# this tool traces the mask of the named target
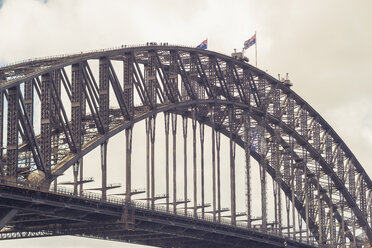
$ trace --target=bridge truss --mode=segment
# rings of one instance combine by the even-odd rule
[[[257,244],[268,247],[286,245],[293,246],[368,247],[372,241],[372,182],[361,165],[347,146],[326,121],[306,102],[287,85],[243,61],[214,52],[179,46],[151,45],[119,48],[72,55],[31,60],[0,68],[0,144],[2,148],[0,162],[1,184],[0,205],[3,211],[0,221],[1,239],[71,234],[170,247],[174,246],[195,247],[198,243],[213,247],[225,247],[233,243],[240,247]],[[113,200],[106,191],[117,186],[108,184],[107,148],[109,139],[121,132],[125,132],[125,192],[115,211],[106,205]],[[136,203],[134,195],[141,192],[132,189],[132,171],[138,168],[132,158],[134,125],[145,122],[145,138],[146,168],[143,173],[145,187],[143,205]],[[97,147],[101,150],[101,195],[91,199],[83,189],[84,184],[93,180],[82,177],[84,170],[89,170],[89,164],[83,164],[83,158]],[[157,177],[159,167],[156,163],[156,139],[161,131],[164,138],[165,170],[161,179]],[[73,192],[61,191],[58,179],[68,170],[73,171]],[[236,182],[237,165],[243,164],[245,171],[245,182]],[[157,222],[148,221],[150,214],[154,220],[173,219],[157,233]],[[259,185],[252,185],[254,163],[258,163]],[[251,215],[255,204],[254,198],[259,198],[261,210],[258,217]],[[100,214],[105,210],[116,212],[108,224]],[[221,151],[221,134],[228,139],[228,152]],[[236,161],[236,146],[243,151],[245,161]],[[228,209],[224,208],[221,196],[224,192],[229,194]],[[242,200],[246,203],[243,213],[237,211],[237,201]],[[165,192],[157,192],[158,181],[165,183]],[[179,145],[183,148],[182,165],[177,158]],[[181,169],[183,177],[181,190],[177,174]],[[261,189],[259,197],[251,194],[254,187]],[[89,209],[95,203],[97,214],[93,216]],[[237,187],[244,187],[245,195],[237,194]],[[221,180],[230,182],[227,189],[221,187]],[[177,131],[182,133],[183,144],[178,142]],[[159,131],[159,118],[164,119],[164,127]],[[230,239],[213,237],[213,231]],[[165,205],[159,215],[159,200]],[[62,205],[56,203],[56,194],[61,198]],[[193,222],[193,227],[185,227],[187,221]],[[220,162],[228,154],[228,163]],[[204,163],[207,152],[210,164]],[[192,141],[192,151],[186,150]],[[205,136],[205,128],[212,132]],[[209,205],[205,199],[209,197],[212,201]],[[176,234],[169,231],[180,228]],[[229,175],[221,174],[226,169]],[[273,196],[268,197],[268,189]],[[229,229],[225,229],[227,219]],[[247,242],[245,235],[252,240]],[[200,232],[205,232],[201,239]]]

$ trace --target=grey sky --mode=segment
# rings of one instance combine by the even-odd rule
[[[117,46],[124,44],[138,44],[150,41],[165,42],[195,46],[208,37],[208,49],[228,54],[232,52],[234,48],[241,49],[245,40],[249,39],[257,30],[258,60],[258,67],[277,77],[278,72],[283,75],[288,72],[294,85],[293,89],[313,106],[331,125],[345,141],[367,171],[372,176],[372,159],[370,155],[372,148],[372,84],[370,74],[372,67],[372,18],[370,14],[372,2],[368,0],[349,1],[345,0],[312,1],[268,0],[217,1],[191,0],[187,1],[169,0],[160,1],[78,0],[50,0],[46,2],[41,0],[0,0],[0,63],[8,63],[28,58],[84,51]],[[130,245],[77,238],[64,237],[62,238],[21,240],[1,242],[0,247],[23,247],[27,242],[28,247],[49,247],[53,239],[53,247],[135,247]],[[246,52],[253,64],[254,58],[254,47]]]

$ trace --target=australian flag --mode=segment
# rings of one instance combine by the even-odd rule
[[[256,34],[254,34],[250,39],[244,42],[244,49],[248,49],[248,48],[256,43]]]
[[[196,47],[196,48],[203,49],[203,50],[207,49],[207,40],[204,40],[201,44]]]

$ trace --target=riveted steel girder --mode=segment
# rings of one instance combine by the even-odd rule
[[[292,233],[299,231],[302,237],[301,227],[303,219],[307,229],[306,239],[309,239],[309,229],[321,244],[338,238],[344,241],[346,237],[355,244],[355,233],[364,233],[372,242],[372,233],[370,223],[372,211],[370,193],[372,189],[372,183],[366,172],[346,145],[324,119],[308,104],[287,86],[261,71],[243,62],[214,52],[174,46],[151,46],[149,47],[135,47],[29,62],[30,68],[21,69],[27,67],[27,63],[12,65],[1,69],[0,89],[7,94],[8,131],[6,151],[6,163],[2,166],[6,176],[17,179],[19,170],[18,165],[19,156],[24,157],[25,148],[29,143],[36,165],[48,174],[51,166],[50,155],[52,146],[63,146],[58,142],[48,147],[52,135],[60,135],[68,147],[59,153],[53,163],[55,167],[51,172],[51,179],[55,178],[95,147],[103,143],[113,135],[137,122],[163,111],[173,111],[188,106],[198,113],[198,121],[205,123],[207,116],[210,120],[208,105],[213,106],[213,128],[217,130],[227,130],[227,135],[235,140],[237,136],[245,137],[240,133],[245,122],[240,118],[229,118],[227,105],[234,105],[234,108],[247,110],[255,125],[262,126],[265,130],[261,139],[274,137],[274,141],[260,141],[259,161],[263,163],[262,177],[268,171],[275,179],[274,187],[282,188],[288,198],[286,208],[289,213],[290,201],[299,214],[299,230],[293,221]],[[113,116],[113,121],[120,122],[120,118],[124,117],[122,125],[114,130],[110,124],[108,105],[100,103],[98,111],[97,105],[101,96],[87,61],[104,57],[108,63],[108,80],[111,84],[122,115]],[[33,85],[42,103],[42,133],[39,137],[26,131],[32,127],[34,116],[31,106],[33,97]],[[89,139],[82,135],[86,123],[93,119],[97,129],[105,125],[105,131],[90,136],[89,146],[83,147]],[[111,61],[124,59],[124,90],[120,85]],[[71,103],[72,112],[70,120],[66,117],[60,93],[61,82]],[[275,190],[277,221],[277,227],[281,230],[280,190]],[[135,116],[133,84],[136,88],[138,96],[142,103],[140,117]],[[65,67],[72,65],[71,81],[65,71]],[[37,145],[40,141],[43,157],[38,159]],[[18,136],[23,139],[22,150],[18,149]],[[345,221],[346,213],[357,225],[350,225],[350,221]],[[24,82],[26,92],[20,92],[18,86]],[[88,116],[85,108],[87,102],[91,112]],[[273,172],[266,164],[267,160],[271,161]],[[51,75],[49,85],[44,75]],[[290,185],[292,190],[286,190],[283,184]],[[218,141],[217,142],[217,161],[219,156]],[[275,137],[283,137],[278,143]],[[25,100],[22,105],[22,93]],[[58,129],[52,132],[52,126]],[[275,135],[269,132],[272,128]],[[19,75],[14,77],[18,70]]]

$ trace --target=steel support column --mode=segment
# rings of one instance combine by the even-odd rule
[[[192,113],[192,119],[193,139],[193,205],[194,203],[193,209],[194,217],[197,218],[197,162],[196,143],[196,130],[197,126],[196,115],[196,108],[193,108]]]
[[[229,114],[229,130],[230,150],[230,188],[231,218],[231,223],[234,227],[236,224],[236,204],[235,175],[235,152],[236,146],[234,140],[233,133],[234,135],[234,109],[232,106],[228,108]]]
[[[106,140],[105,142],[101,144],[101,174],[102,178],[101,180],[101,184],[102,190],[101,188],[102,194],[102,199],[105,200],[106,200],[107,196],[107,144],[108,144]]]
[[[185,200],[184,206],[185,214],[187,214],[187,210],[188,202],[187,200],[188,196],[188,188],[187,190],[188,184],[188,179],[187,172],[188,174],[187,161],[187,134],[188,120],[186,116],[183,116],[182,118],[183,132],[183,137],[184,145],[183,143],[184,151],[184,202]]]
[[[166,211],[169,212],[169,197],[170,199],[169,190],[169,120],[169,112],[164,112],[165,131],[165,149],[166,149],[165,153],[166,159],[165,158],[166,166],[166,170],[165,174],[166,180]]]
[[[46,177],[50,176],[51,170],[51,97],[50,74],[44,74],[41,78],[41,122],[40,120],[41,126],[41,139],[40,146],[43,156],[44,165]]]
[[[220,157],[221,139],[221,135],[219,131],[217,131],[216,134],[216,142],[217,160],[217,211],[218,221],[221,222],[221,178],[220,161]]]
[[[277,210],[276,219],[276,226],[277,234],[282,237],[282,208],[281,193],[281,189],[280,185],[282,181],[281,173],[280,152],[279,148],[280,140],[280,131],[276,128],[275,127],[274,136],[274,142],[273,146],[274,152],[275,153],[271,155],[274,157],[275,163],[276,176],[275,177],[274,187],[276,198],[276,206]]]
[[[266,149],[265,132],[263,128],[264,127],[259,126],[258,135],[257,133],[259,145],[259,150],[261,159],[259,167],[260,169],[261,189],[261,198],[262,218],[262,224],[261,228],[265,233],[267,229],[267,197],[266,193],[267,189],[266,182],[266,164],[265,160],[266,154]]]
[[[181,96],[181,95],[178,89],[178,80],[177,59],[177,55],[175,51],[170,51],[169,71],[169,81],[171,93],[174,97],[176,101],[180,100]]]
[[[109,128],[109,62],[107,58],[102,56],[99,60],[99,93],[98,91],[99,97],[99,115],[101,116],[102,122],[105,132],[107,132]]]
[[[280,138],[281,138],[280,134],[280,130],[276,125],[274,128],[274,134],[271,141],[272,141],[271,160],[276,173],[275,172],[275,177],[273,181],[273,185],[275,205],[275,230],[278,235],[282,237],[282,227],[281,190],[280,184],[282,180],[281,175],[280,150],[279,151]],[[281,109],[280,94],[280,90],[272,86],[273,96],[273,115],[280,119]]]
[[[189,77],[191,86],[193,89],[196,96],[196,98],[201,99],[201,88],[198,82],[197,81],[198,77],[197,64],[197,54],[193,53],[190,53],[190,57],[189,66],[190,70],[189,71]]]
[[[295,202],[295,178],[294,157],[294,139],[290,136],[289,135],[288,148],[288,165],[289,167],[287,171],[289,172],[290,176],[288,179],[289,184],[291,189],[291,197],[292,209],[291,213],[292,223],[292,229],[293,239],[297,238],[296,237],[296,220],[295,216],[296,210],[294,202]],[[294,100],[290,98],[288,101],[287,107],[286,111],[288,120],[288,124],[291,128],[295,128],[294,104]],[[290,234],[290,227],[288,224],[288,231]]]
[[[99,60],[99,88],[98,92],[99,96],[99,115],[101,116],[104,132],[107,132],[109,129],[109,60],[105,57],[100,57]],[[101,145],[101,173],[102,178],[101,180],[102,192],[102,196],[105,200],[107,196],[107,148],[108,140]]]
[[[150,197],[151,193],[150,184],[150,135],[151,123],[150,118],[146,118],[145,122],[146,134],[146,192],[147,204],[147,208],[150,208]]]
[[[216,135],[215,126],[214,105],[212,105],[210,109],[211,113],[212,128],[211,132],[212,146],[212,187],[213,194],[212,192],[213,204],[213,221],[216,221],[216,208],[217,210],[216,203]]]
[[[61,126],[60,122],[62,122],[61,118],[60,120],[61,109],[60,107],[54,99],[60,99],[61,97],[61,87],[62,79],[61,72],[60,70],[56,70],[52,73],[53,77],[53,81],[51,82],[52,110],[51,117],[52,115],[51,121],[52,119],[52,129],[59,129]],[[52,138],[52,165],[56,165],[58,162],[59,147],[60,135],[53,135]],[[57,177],[54,181],[54,190],[57,191],[57,179],[58,181]],[[81,183],[80,187],[80,191],[81,193],[83,189],[83,185]],[[25,98],[26,110],[28,105],[26,102],[26,96],[25,94]],[[33,86],[30,91],[33,92]],[[32,119],[30,119],[31,123],[33,123]]]
[[[60,70],[55,70],[51,75],[53,80],[54,86],[56,90],[54,91],[51,85],[51,92],[52,97],[55,97],[57,95],[60,99],[61,95],[61,83],[62,79],[61,78],[61,74]],[[58,128],[59,124],[58,119],[59,121],[59,116],[60,108],[61,107],[56,104],[52,104],[54,103],[52,102],[51,114],[52,124],[53,128]],[[33,87],[31,90],[33,91]],[[25,100],[26,102],[26,98],[25,96]],[[27,109],[27,105],[26,103],[26,107]]]
[[[251,137],[250,120],[249,111],[245,110],[243,113],[244,123],[244,144],[245,156],[246,182],[246,201],[247,223],[247,227],[251,229],[251,221],[252,223],[251,216],[251,185],[251,163],[250,159],[251,141]]]
[[[84,177],[83,174],[84,176],[84,161],[82,157],[80,160],[79,158],[79,184],[78,182],[79,186],[79,195],[82,195],[83,193],[84,182],[83,184]]]
[[[151,150],[151,207],[154,211],[155,207],[155,131],[156,119],[156,115],[155,115],[150,118],[150,132]]]
[[[318,229],[319,235],[318,242],[319,244],[323,244],[324,236],[324,217],[322,214],[324,210],[323,209],[322,198],[323,200],[322,192],[320,192],[320,186],[321,188],[320,181],[320,175],[321,171],[319,163],[315,160],[315,171],[317,183],[316,186],[317,196],[316,194],[317,204],[317,210],[318,210],[316,214],[318,215]],[[313,135],[313,144],[315,148],[319,153],[320,151],[320,126],[317,122],[314,126]]]
[[[176,210],[177,205],[176,203],[177,197],[177,169],[176,150],[176,146],[177,124],[177,115],[173,113],[171,114],[172,128],[173,146],[173,211],[176,215]]]
[[[126,146],[126,198],[125,198],[127,202],[130,202],[131,200],[131,164],[132,146],[132,127],[129,128],[125,130]]]
[[[8,95],[7,99],[8,101],[8,110],[7,117],[8,115],[7,128],[7,162],[5,175],[9,177],[12,180],[16,180],[18,176],[18,171],[17,173],[18,165],[18,91],[17,87],[13,87],[8,90]]]
[[[33,123],[33,88],[34,90],[33,83],[34,85],[33,80],[30,80],[25,82],[24,91],[24,100],[26,109],[26,113],[27,113],[31,123]]]
[[[76,196],[78,193],[78,180],[79,166],[79,162],[77,162],[72,166],[73,172],[73,179],[74,185],[73,194]]]
[[[307,167],[308,159],[307,152],[306,148],[302,147],[302,160],[303,160],[300,168],[302,169],[303,179],[301,183],[302,185],[303,183],[303,189],[302,198],[299,198],[304,200],[305,204],[305,217],[306,233],[306,237],[307,243],[309,240],[309,231],[310,205],[309,201],[312,199],[312,195],[311,184],[309,184],[309,176],[307,172]],[[308,140],[308,114],[304,109],[301,113],[300,120],[300,131],[302,136],[307,140]],[[302,232],[300,232],[300,241],[302,238]],[[303,220],[299,221],[301,223],[300,227],[302,227],[302,221]]]
[[[28,115],[29,121],[30,119],[31,126],[33,126],[33,91],[34,87],[33,86],[33,81],[35,80],[28,80],[30,81],[26,81],[24,85],[24,94],[25,110],[25,114]],[[25,161],[25,165],[26,167],[30,167],[31,165],[32,152],[31,151],[27,151],[25,155],[26,156]],[[3,147],[3,139],[1,136],[0,141],[1,142],[0,146]],[[3,121],[1,116],[1,123]],[[2,112],[3,111],[1,107],[1,114]],[[1,161],[0,161],[1,164],[3,162]],[[0,169],[0,173],[1,175],[1,171]],[[1,101],[3,100],[2,98]],[[2,129],[1,132],[3,131]]]
[[[285,147],[283,157],[283,163],[284,169],[283,173],[284,177],[284,181],[287,185],[291,186],[291,170],[289,154],[289,144],[288,147]],[[290,197],[285,197],[286,212],[287,222],[286,221],[287,229],[287,235],[289,239],[291,234],[290,229],[291,231],[290,212],[291,202]],[[292,188],[290,186],[291,191],[292,191]]]
[[[152,104],[155,105],[157,97],[156,96],[156,65],[155,67],[156,61],[155,53],[153,50],[148,52],[148,63],[146,67],[145,65],[145,81],[147,89],[147,91],[149,94],[149,98]]]
[[[123,79],[124,84],[123,87],[124,87],[123,91],[124,95],[124,100],[129,112],[130,116],[130,118],[133,118],[134,112],[134,98],[133,77],[133,58],[132,54],[129,53],[124,55],[123,64],[123,73],[124,81]]]
[[[344,206],[345,202],[344,201],[344,197],[340,194],[339,198],[340,208],[339,210],[341,213],[342,218],[341,223],[339,229],[339,235],[340,239],[341,247],[346,247],[345,227],[345,223],[344,218],[345,220],[344,211]],[[336,160],[337,166],[337,174],[344,184],[345,183],[345,179],[344,162],[344,155],[340,147],[341,146],[338,146],[337,151],[337,162]]]
[[[211,156],[212,154],[212,197],[213,217],[213,221],[217,221],[216,214],[217,209],[216,188],[216,136],[215,109],[215,105],[210,105],[209,112],[211,113],[210,115],[210,119],[212,124],[211,128],[212,150]],[[216,75],[215,71],[216,63],[216,58],[214,57],[209,57],[208,60],[208,79],[210,83],[211,87],[212,95],[216,96],[217,95],[216,84]]]
[[[205,182],[204,181],[204,124],[202,123],[201,122],[199,127],[200,135],[200,148],[201,166],[201,203],[202,217],[204,220],[205,210],[205,201],[204,186]]]
[[[290,165],[291,171],[290,169],[291,175],[291,193],[292,211],[292,224],[293,228],[292,231],[293,235],[293,239],[296,239],[296,216],[295,197],[295,168],[293,156],[294,156],[294,142],[292,137],[289,137],[290,151],[291,151],[290,160]]]
[[[82,84],[83,86],[81,68],[80,64],[73,64],[71,68],[71,109],[71,114],[72,136],[75,141],[76,145],[76,152],[80,151],[82,143],[82,131],[81,133],[82,127],[82,106],[83,102],[82,93]],[[74,193],[77,194],[78,179],[77,178],[78,174],[79,162],[73,166],[74,172]]]
[[[360,174],[359,177],[360,177],[359,190],[359,205],[362,212],[365,217],[367,218],[368,215],[367,210],[367,200],[366,196],[367,190],[367,186],[364,178],[362,174]],[[367,238],[365,241],[365,245],[370,245],[370,244]],[[336,228],[335,225],[334,223],[334,228]]]
[[[348,174],[349,180],[349,190],[353,199],[356,199],[356,188],[355,173],[355,169],[352,165],[349,170],[349,176]],[[352,225],[353,240],[351,241],[354,247],[356,247],[356,240],[355,236],[356,232],[356,218],[355,214],[352,213],[351,219],[353,224]]]
[[[333,206],[331,205],[328,212],[329,222],[330,237],[330,241],[329,244],[334,245],[335,241],[335,230],[333,214]],[[325,138],[325,155],[327,163],[332,163],[332,156],[333,158],[332,149],[332,139],[331,137],[328,133]],[[332,196],[333,192],[333,188],[332,181],[330,177],[328,177],[328,191],[329,197],[331,202],[333,202],[333,198]]]
[[[89,95],[87,93],[87,80],[84,76],[85,69],[83,66],[84,62],[80,64],[81,72],[80,70],[81,78],[81,127],[83,131],[85,129],[84,125],[82,121],[86,117],[87,113],[87,100],[89,99]],[[79,178],[78,182],[80,191],[79,192],[81,195],[83,191],[83,185],[82,180],[83,182],[84,163],[84,159],[83,157],[79,159],[79,163],[78,167],[79,171]],[[85,132],[81,132],[81,143],[80,147],[83,144],[84,140],[84,136]]]

